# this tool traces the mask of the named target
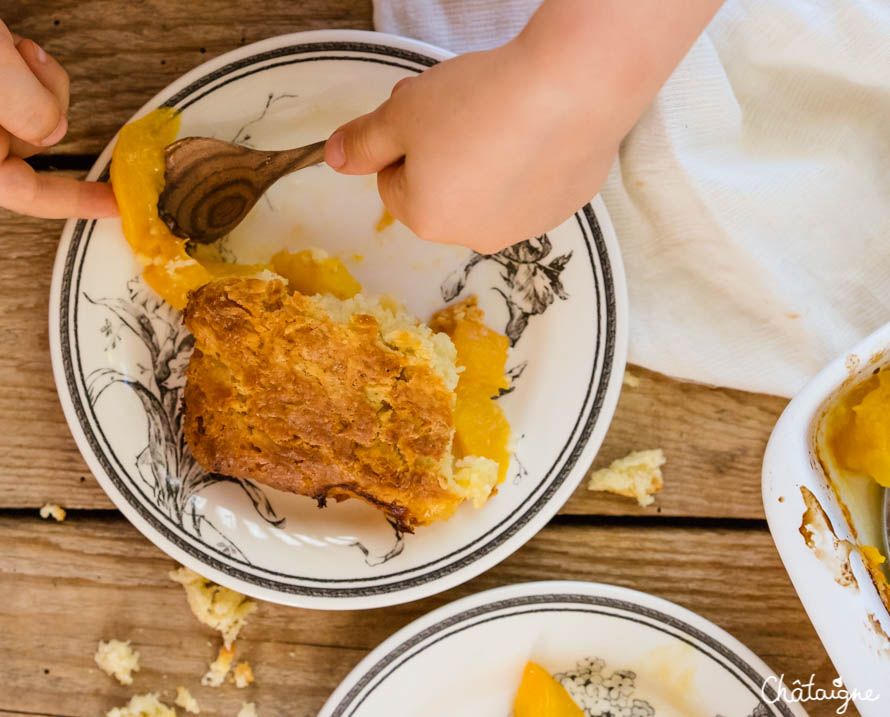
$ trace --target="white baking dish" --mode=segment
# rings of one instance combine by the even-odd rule
[[[864,717],[886,717],[890,710],[890,617],[857,549],[848,547],[859,542],[824,471],[817,454],[817,430],[827,407],[840,392],[889,362],[890,352],[890,323],[826,367],[789,404],[774,429],[765,453],[763,468],[763,500],[769,527],[785,566],[806,611],[847,689],[860,695],[853,700]],[[802,531],[802,524],[815,522],[804,518],[808,505],[817,500],[832,531],[817,527]],[[794,678],[806,682],[810,675],[785,675],[785,685],[791,687]],[[831,684],[815,686],[828,690],[839,689]],[[806,535],[816,549],[807,544]]]

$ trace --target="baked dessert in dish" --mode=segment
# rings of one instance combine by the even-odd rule
[[[185,388],[185,436],[197,461],[209,471],[250,478],[284,491],[310,496],[323,506],[327,500],[361,499],[381,509],[402,532],[450,517],[465,499],[481,507],[498,483],[499,462],[481,455],[457,457],[453,452],[458,374],[455,346],[446,334],[434,332],[390,302],[358,296],[344,300],[328,295],[306,296],[289,290],[282,281],[231,278],[214,281],[192,293],[184,318],[196,341]]]
[[[322,506],[330,499],[359,498],[381,509],[401,532],[450,517],[465,500],[481,508],[504,478],[509,462],[510,427],[495,398],[509,387],[504,372],[509,339],[486,327],[474,297],[439,311],[426,326],[392,300],[364,298],[359,284],[340,260],[319,250],[281,251],[262,264],[244,265],[224,261],[215,245],[194,245],[173,235],[157,215],[157,199],[163,188],[164,149],[178,134],[179,114],[163,107],[122,128],[114,150],[111,173],[125,237],[143,267],[143,279],[169,304],[184,311],[186,325],[195,337],[195,348],[185,377],[183,431],[193,456],[205,470],[255,480],[278,489],[312,497]]]
[[[816,427],[815,445],[817,458],[856,540],[855,548],[859,551],[885,607],[890,611],[890,576],[885,549],[883,506],[884,490],[890,486],[890,367],[883,365],[865,378],[850,382],[837,393],[826,407]]]

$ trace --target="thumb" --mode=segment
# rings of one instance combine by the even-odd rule
[[[394,126],[387,121],[386,103],[376,110],[352,120],[335,131],[326,142],[325,151],[325,160],[328,165],[340,173],[349,174],[369,174],[377,172],[397,161],[405,154],[397,138]]]

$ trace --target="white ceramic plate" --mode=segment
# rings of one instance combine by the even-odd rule
[[[401,224],[376,231],[382,210],[374,177],[346,177],[316,166],[279,181],[224,245],[230,256],[244,262],[266,261],[277,249],[319,247],[343,259],[369,293],[391,293],[424,319],[451,299],[477,293],[489,325],[509,335],[514,344],[508,365],[513,386],[500,400],[514,431],[515,451],[506,483],[482,511],[465,505],[453,519],[402,537],[377,511],[355,499],[320,510],[310,499],[274,491],[248,481],[205,474],[191,457],[182,437],[180,399],[191,342],[177,312],[161,302],[139,278],[140,270],[124,240],[118,220],[69,222],[63,233],[54,270],[50,308],[50,338],[56,382],[68,423],[90,468],[113,501],[139,530],[172,557],[222,584],[266,600],[325,609],[372,607],[419,598],[451,587],[494,565],[532,537],[568,498],[591,463],[607,429],[621,386],[627,343],[627,299],[622,265],[610,221],[599,198],[552,232],[490,257],[419,241]],[[398,79],[423,71],[448,53],[411,41],[364,31],[322,31],[279,37],[239,49],[195,69],[151,100],[137,115],[164,104],[182,109],[181,134],[215,136],[269,149],[301,145],[327,136],[339,124],[378,105]],[[90,179],[107,178],[111,146],[107,147],[91,172]]]
[[[807,489],[821,505],[837,538],[855,544],[859,542],[850,529],[836,496],[820,466],[816,453],[816,429],[827,403],[845,384],[854,383],[887,362],[887,353],[890,348],[890,327],[889,323],[829,365],[807,384],[785,409],[770,438],[763,462],[763,501],[771,533],[787,571],[806,611],[847,689],[862,695],[880,695],[876,700],[859,699],[855,702],[863,717],[886,717],[890,711],[890,619],[857,550],[842,558],[841,570],[848,575],[839,582],[838,566],[817,557],[807,545],[800,530],[806,508],[800,489]],[[862,541],[881,547],[880,537],[859,536]],[[829,546],[834,540],[826,534],[824,546]],[[873,499],[880,500],[879,492]]]
[[[413,622],[380,645],[348,675],[321,710],[319,717],[382,717],[394,714],[438,716],[508,717],[526,660],[535,661],[559,678],[588,716],[637,717],[713,717],[720,714],[734,717],[805,716],[805,710],[777,698],[775,676],[761,660],[733,637],[701,617],[670,602],[629,589],[593,583],[567,582],[526,583],[491,590],[451,603]]]

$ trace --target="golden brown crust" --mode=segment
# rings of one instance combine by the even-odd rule
[[[251,279],[223,279],[209,283],[192,294],[184,318],[195,339],[195,349],[189,365],[184,397],[185,436],[197,461],[208,471],[253,479],[278,489],[309,496],[323,505],[327,498],[359,497],[383,510],[404,531],[451,515],[461,500],[440,485],[440,464],[451,455],[453,394],[434,370],[383,344],[374,316],[354,315],[348,324],[336,322],[311,299],[296,293],[290,296],[282,282]]]

